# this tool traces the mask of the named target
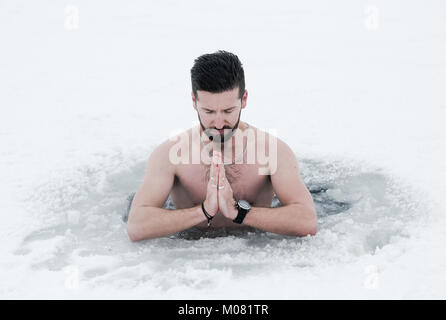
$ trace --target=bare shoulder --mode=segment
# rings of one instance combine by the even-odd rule
[[[193,128],[190,128],[170,137],[166,139],[159,145],[155,148],[150,156],[154,162],[156,162],[164,168],[168,167],[171,171],[177,172],[178,166],[182,163],[189,163],[191,149],[190,148],[192,141]]]
[[[270,175],[274,174],[277,170],[278,166],[291,161],[295,160],[293,151],[291,149],[288,144],[278,137],[275,131],[270,131],[268,132],[251,125],[250,128],[252,128],[255,134],[256,156],[257,165],[262,167],[266,165],[262,170],[262,174],[266,174]]]
[[[269,151],[269,148],[275,148],[277,145],[277,150],[279,154],[292,152],[291,148],[290,148],[286,142],[279,138],[275,132],[268,132],[252,125],[250,125],[250,129],[254,130],[256,140],[258,147],[265,147],[265,151]]]
[[[256,138],[256,143],[258,147],[265,147],[267,151],[269,146],[273,146],[276,141],[274,140],[278,140],[277,136],[273,133],[271,133],[256,127],[252,125],[250,125],[248,129],[253,130],[254,135],[252,137]],[[250,137],[249,134],[248,137]]]
[[[147,165],[151,167],[159,168],[163,168],[168,171],[175,173],[176,171],[176,166],[174,162],[170,161],[170,152],[176,143],[175,140],[168,138],[160,144],[154,148],[149,157]]]
[[[279,157],[291,158],[295,160],[296,160],[296,157],[294,152],[291,148],[286,142],[281,139],[277,137],[275,137],[275,138],[277,142],[277,152]]]

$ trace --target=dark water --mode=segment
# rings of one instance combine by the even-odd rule
[[[364,185],[369,184],[371,189],[375,188],[377,184],[384,189],[387,178],[379,173],[373,173],[369,172],[365,175],[359,176],[357,172],[351,172],[354,170],[358,170],[339,163],[305,159],[300,161],[301,173],[303,180],[311,194],[316,208],[317,214],[319,218],[337,214],[344,212],[350,209],[361,196],[352,196],[347,193],[350,191],[357,193],[349,188],[351,183],[353,187],[358,183],[356,180],[363,178],[366,179],[359,182]],[[131,192],[126,199],[126,209],[122,216],[123,222],[127,221],[130,208],[135,192]],[[164,209],[172,210],[176,209],[169,195],[163,206]],[[280,207],[282,204],[275,194],[270,207]]]
[[[352,202],[341,201],[337,200],[330,196],[327,192],[333,186],[327,185],[309,185],[311,186],[306,185],[311,194],[315,205],[318,216],[319,217],[336,214],[340,213],[347,210],[352,206]],[[135,191],[126,198],[127,204],[127,208],[122,217],[123,221],[127,222],[131,204],[135,195]],[[172,210],[176,209],[170,197],[170,195],[162,207],[165,209]],[[271,204],[272,208],[283,206],[275,194]]]

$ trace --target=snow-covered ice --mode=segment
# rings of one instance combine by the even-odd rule
[[[229,298],[234,299],[355,298],[446,298],[446,182],[446,92],[443,87],[446,73],[446,5],[439,1],[323,1],[300,3],[292,1],[265,2],[205,1],[165,1],[161,2],[85,1],[0,1],[0,109],[0,215],[0,298]],[[190,99],[189,69],[197,55],[222,49],[236,53],[244,64],[249,98],[241,119],[266,130],[273,129],[295,151],[305,183],[312,192],[318,210],[319,231],[315,237],[296,238],[263,232],[238,232],[229,230],[201,233],[193,229],[170,236],[136,243],[129,242],[123,219],[129,198],[142,181],[145,162],[153,148],[172,133],[198,124]]]

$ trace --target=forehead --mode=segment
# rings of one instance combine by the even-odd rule
[[[233,89],[219,93],[212,93],[205,91],[198,90],[197,93],[198,102],[201,106],[206,107],[210,107],[214,108],[221,107],[229,107],[236,106],[239,99],[239,88],[237,87]]]

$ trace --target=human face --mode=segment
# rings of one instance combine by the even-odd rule
[[[237,86],[236,88],[220,93],[213,93],[197,90],[197,100],[192,93],[193,104],[197,112],[201,127],[208,137],[211,140],[215,142],[225,142],[231,138],[238,126],[240,120],[241,110],[246,106],[247,94],[246,90],[241,100],[239,97],[239,90]]]

